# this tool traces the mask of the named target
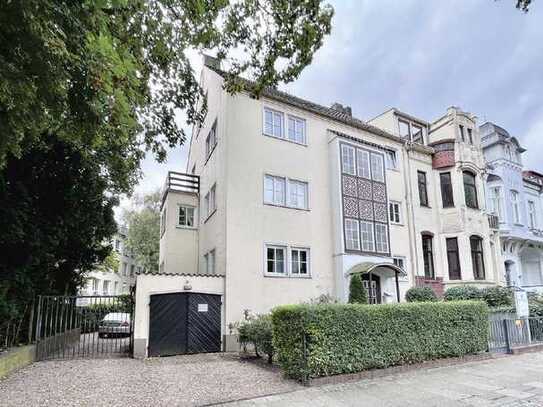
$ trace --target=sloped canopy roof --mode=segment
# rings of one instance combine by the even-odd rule
[[[397,272],[404,277],[408,274],[404,270],[392,263],[381,263],[363,262],[354,266],[349,269],[348,274],[363,274],[371,272],[378,268],[382,267],[383,268],[387,268],[395,272]]]

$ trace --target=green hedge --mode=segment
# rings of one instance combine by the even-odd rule
[[[320,305],[293,305],[276,307],[272,312],[273,342],[278,361],[287,376],[302,380],[315,377],[357,372],[368,369],[413,363],[439,358],[458,356],[485,351],[487,347],[488,331],[488,306],[481,301],[460,301],[456,302],[433,302],[378,305],[342,304]]]
[[[405,295],[406,302],[418,302],[437,301],[437,297],[434,291],[429,287],[413,287],[408,289]]]

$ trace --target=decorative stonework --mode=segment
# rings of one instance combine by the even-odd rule
[[[355,198],[348,197],[344,197],[344,216],[352,218],[358,218],[359,216],[358,200]]]
[[[358,197],[362,199],[372,200],[372,183],[371,181],[366,179],[358,178]]]
[[[366,220],[373,221],[374,218],[373,213],[373,203],[370,201],[363,200],[359,200],[360,216],[361,219]]]
[[[386,188],[385,184],[382,184],[377,182],[373,182],[373,200],[379,202],[386,203],[387,199],[386,198]],[[385,209],[386,211],[386,206]]]
[[[386,204],[382,203],[377,203],[377,202],[373,204],[374,208],[374,214],[375,220],[381,222],[386,223],[387,221],[387,209]]]
[[[357,197],[357,178],[353,176],[343,175],[342,179],[343,189],[343,194],[347,196]]]

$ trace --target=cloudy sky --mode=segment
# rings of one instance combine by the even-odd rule
[[[524,155],[524,165],[543,173],[543,2],[536,0],[528,14],[520,13],[514,6],[515,0],[432,0],[329,0],[335,10],[332,33],[318,52],[311,66],[307,67],[298,80],[281,88],[299,96],[327,106],[336,101],[351,106],[356,117],[367,120],[393,106],[418,117],[431,121],[443,114],[448,106],[455,105],[478,115],[480,124],[488,120],[502,126],[519,139],[528,150]],[[168,170],[185,171],[188,148],[187,144],[171,151],[167,163],[159,165],[149,156],[143,164],[144,177],[136,191],[145,192],[162,185]],[[195,58],[196,70],[201,69],[200,58]]]

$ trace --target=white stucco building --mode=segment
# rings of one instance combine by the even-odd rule
[[[138,265],[133,254],[131,254],[125,246],[126,232],[126,228],[120,228],[119,232],[115,235],[112,242],[113,248],[119,260],[119,266],[117,270],[96,270],[88,273],[86,285],[80,289],[79,295],[86,295],[91,296],[100,295],[114,295],[129,294],[131,290],[135,285],[137,273],[142,271],[142,267]]]
[[[521,146],[516,138],[509,135],[506,130],[492,123],[485,123],[481,128],[483,146],[489,174],[487,183],[488,203],[491,212],[499,218],[499,228],[503,258],[501,270],[508,285],[522,288],[528,291],[543,292],[543,276],[542,272],[543,252],[543,203],[542,199],[543,185],[543,175],[532,171],[523,171],[522,155],[526,150]]]
[[[186,173],[169,173],[163,196],[159,272],[153,275],[142,273],[137,278],[134,350],[136,356],[147,356],[150,344],[150,303],[161,294],[198,293],[221,296],[220,329],[222,349],[237,349],[231,325],[241,320],[246,312],[263,314],[279,304],[300,303],[327,293],[343,302],[347,300],[350,273],[360,272],[372,303],[402,302],[406,290],[415,285],[431,287],[440,295],[446,287],[461,284],[487,286],[499,283],[500,275],[496,266],[502,263],[497,225],[490,229],[484,190],[486,171],[475,117],[455,107],[450,107],[443,116],[432,122],[392,109],[367,122],[354,118],[349,108],[336,103],[330,109],[269,88],[258,100],[243,92],[232,96],[223,90],[222,73],[213,58],[207,58],[201,77],[201,84],[207,94],[208,114],[202,126],[193,130]],[[153,343],[167,340],[157,336]]]

